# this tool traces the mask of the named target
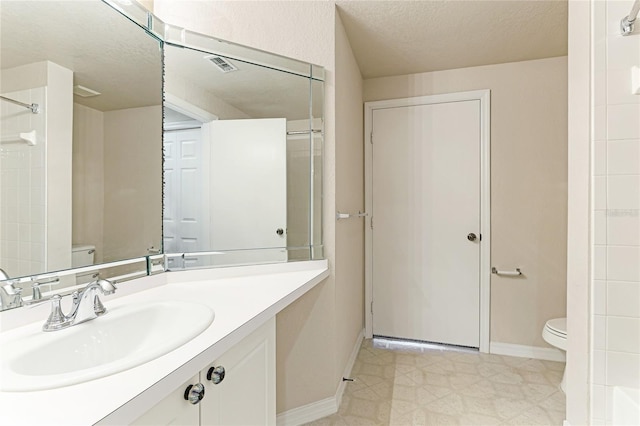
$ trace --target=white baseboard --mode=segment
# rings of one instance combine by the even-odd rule
[[[306,423],[334,414],[338,411],[346,386],[346,382],[341,380],[334,396],[302,406],[284,412],[277,415],[276,421],[276,425],[281,426],[297,426]],[[349,377],[356,360],[364,335],[363,329],[358,336],[351,354],[348,360],[342,377]]]
[[[544,360],[563,362],[566,362],[566,357],[564,352],[558,349],[514,344],[498,342],[490,342],[490,353],[495,354],[512,356],[530,358]]]
[[[336,397],[334,396],[286,411],[277,415],[276,422],[276,426],[296,426],[316,420],[333,414],[337,412],[338,408]]]

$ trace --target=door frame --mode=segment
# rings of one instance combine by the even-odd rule
[[[178,96],[169,93],[165,93],[163,103],[163,108],[169,108],[187,116],[198,122],[201,130],[203,124],[211,121],[218,120],[218,116],[207,111]],[[206,225],[204,235],[202,240],[205,246],[209,247],[211,238],[210,229],[209,206],[210,202],[209,198],[210,154],[210,147],[203,143],[202,129],[200,139],[202,165],[201,170],[203,179],[202,216],[202,220]],[[163,120],[163,150],[164,148],[164,136],[165,132],[194,129],[194,124],[191,122],[181,122],[166,126]],[[163,188],[163,221],[164,219],[164,206],[165,188]],[[163,180],[164,178],[164,157],[163,159]]]
[[[480,352],[489,353],[490,335],[490,284],[491,278],[490,255],[491,243],[490,194],[490,89],[461,92],[377,101],[365,102],[364,110],[365,200],[365,211],[370,213],[365,219],[365,336],[370,339],[373,335],[373,289],[372,232],[371,223],[373,211],[372,192],[373,172],[372,168],[373,156],[372,146],[373,142],[373,111],[383,109],[476,100],[480,101],[480,231],[481,236],[480,245],[480,316],[479,320],[480,330]]]

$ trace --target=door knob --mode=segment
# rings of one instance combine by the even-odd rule
[[[470,233],[467,235],[467,239],[472,242],[476,240],[477,238],[476,234],[474,233]]]
[[[282,228],[278,228],[276,231],[276,234],[280,236],[282,236],[284,234],[284,230]]]

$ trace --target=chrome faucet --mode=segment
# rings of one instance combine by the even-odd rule
[[[114,293],[116,289],[115,285],[106,279],[98,279],[90,283],[80,292],[77,291],[72,294],[73,300],[71,310],[69,315],[64,315],[60,306],[61,297],[58,295],[51,297],[52,305],[52,309],[49,317],[43,327],[43,331],[54,331],[70,327],[96,318],[99,316],[104,315],[107,311],[100,299],[98,292],[104,295],[109,295]]]
[[[14,282],[6,281],[0,288],[0,310],[9,309],[19,307],[23,305],[23,301],[21,296],[22,288],[17,288],[13,286]]]
[[[10,281],[10,277],[4,270],[0,268],[0,281],[3,282],[0,287],[0,310],[9,309],[19,307],[23,305],[23,301],[21,296],[22,288],[17,288],[13,286],[16,281]]]

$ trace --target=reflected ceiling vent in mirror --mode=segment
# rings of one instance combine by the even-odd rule
[[[92,97],[96,96],[101,95],[101,93],[83,86],[79,85],[75,85],[73,88],[73,92],[74,94],[84,98]]]
[[[224,73],[233,72],[239,69],[231,63],[228,59],[218,56],[208,56],[204,58],[213,63],[218,69]]]

